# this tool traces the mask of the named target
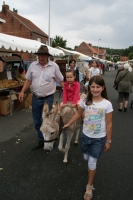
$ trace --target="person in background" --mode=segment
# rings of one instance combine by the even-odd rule
[[[89,82],[88,91],[87,97],[85,99],[81,99],[79,107],[77,112],[76,113],[68,123],[64,125],[64,129],[68,127],[73,123],[85,112],[85,116],[83,120],[83,131],[81,139],[81,150],[83,154],[84,159],[87,161],[88,165],[88,182],[86,187],[86,191],[84,195],[84,200],[92,199],[94,187],[93,184],[96,172],[96,168],[98,157],[99,159],[102,155],[103,151],[107,151],[109,150],[111,146],[112,130],[112,112],[113,110],[111,102],[108,99],[108,97],[104,80],[101,76],[93,76],[90,80]]]
[[[76,73],[78,83],[79,81],[79,71],[76,67],[75,64],[76,66],[76,61],[73,59],[69,61],[69,69],[71,69],[75,71]]]
[[[122,66],[117,72],[115,79],[114,84],[116,84],[116,79],[119,73],[120,72],[124,70],[124,63]]]
[[[89,79],[94,76],[96,76],[100,75],[100,69],[99,71],[98,61],[94,60],[93,59],[92,65],[91,69],[90,67]]]
[[[93,61],[89,62],[87,67],[84,68],[84,86],[85,84],[85,83],[89,81],[89,77],[90,69],[92,66],[92,62]]]
[[[133,80],[133,73],[129,71],[130,66],[127,62],[125,65],[124,63],[124,70],[119,72],[119,73],[115,81],[117,83],[119,82],[118,86],[119,98],[119,107],[118,111],[122,112],[123,106],[124,103],[124,112],[128,111],[127,110],[128,102],[129,98],[129,94],[132,92]]]
[[[39,55],[38,56],[38,60],[34,62],[32,62],[26,74],[26,80],[22,89],[19,96],[19,101],[23,101],[25,91],[30,87],[33,94],[32,97],[32,113],[33,119],[38,136],[39,144],[32,150],[43,148],[44,144],[44,139],[42,133],[40,129],[42,122],[42,116],[43,108],[45,101],[48,101],[50,111],[52,107],[54,99],[54,95],[56,88],[56,82],[61,83],[59,84],[63,87],[64,86],[63,77],[59,69],[58,65],[54,62],[53,62],[48,59],[50,55],[47,46],[43,45],[41,45],[37,52],[35,54]]]

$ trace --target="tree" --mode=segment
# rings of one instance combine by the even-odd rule
[[[79,46],[77,46],[75,45],[74,50]]]
[[[59,36],[56,35],[52,42],[52,47],[61,46],[59,47],[66,48],[66,46],[67,40],[63,40],[63,37]]]
[[[133,59],[133,52],[130,52],[128,56],[130,60]]]

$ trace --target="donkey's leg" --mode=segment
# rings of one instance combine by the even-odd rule
[[[59,144],[58,147],[59,151],[60,151],[64,152],[63,147],[64,135],[63,131],[60,136]]]
[[[65,153],[63,162],[65,163],[69,162],[67,160],[68,156],[68,152],[70,148],[70,144],[73,134],[73,132],[68,132],[67,135],[68,133],[67,138],[67,139],[65,147]]]
[[[77,145],[78,145],[79,136],[80,132],[80,127],[76,129],[76,134],[74,144]]]

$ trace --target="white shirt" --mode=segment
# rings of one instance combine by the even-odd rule
[[[95,76],[99,74],[100,74],[100,72],[99,68],[97,68],[91,67],[89,71],[91,72],[91,77]]]
[[[56,87],[56,82],[58,82],[58,83],[63,81],[63,76],[60,71],[59,68],[59,67],[55,62],[49,61],[46,66],[42,68],[38,61],[32,62],[26,74],[26,79],[32,81],[31,86],[31,91],[36,95],[42,97],[48,96],[49,95],[55,93]]]
[[[113,111],[112,105],[111,102],[105,99],[104,99],[100,102],[94,102],[92,105],[88,106],[85,103],[86,100],[85,99],[81,99],[80,103],[81,109],[82,107],[85,111],[85,116],[83,126],[83,133],[87,136],[91,138],[98,138],[105,137],[106,135],[106,120],[105,118],[107,113],[109,113]]]

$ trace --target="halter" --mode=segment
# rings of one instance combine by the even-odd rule
[[[60,122],[61,126],[59,128],[59,137],[55,137],[54,139],[49,140],[45,140],[43,141],[47,143],[52,142],[56,140],[60,137],[62,131],[63,125],[64,127],[64,123],[61,115],[60,118]],[[65,106],[61,108],[60,112],[60,114],[62,110],[66,107],[70,107],[71,108],[71,112],[72,110],[74,115],[75,113],[75,112],[72,106],[71,106],[67,104]],[[76,127],[76,122],[74,122],[75,124]],[[54,119],[55,119],[55,118],[54,117]]]

